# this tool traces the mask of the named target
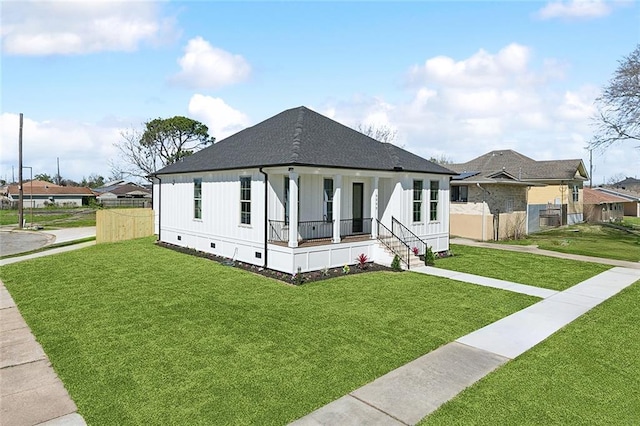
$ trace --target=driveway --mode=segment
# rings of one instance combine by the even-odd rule
[[[33,251],[48,245],[62,243],[96,236],[96,227],[82,227],[80,228],[69,228],[56,230],[38,231],[30,231],[0,230],[0,256],[4,256]]]

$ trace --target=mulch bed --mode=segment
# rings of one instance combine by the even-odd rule
[[[364,268],[360,268],[356,265],[348,265],[347,267],[329,268],[319,271],[315,271],[292,275],[243,262],[237,261],[233,261],[229,258],[219,256],[189,248],[158,241],[157,245],[182,253],[213,260],[225,265],[231,266],[281,281],[288,284],[299,285],[307,283],[329,279],[341,276],[380,271],[393,271],[391,268],[371,262],[366,263]]]

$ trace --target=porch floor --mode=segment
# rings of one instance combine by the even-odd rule
[[[316,246],[329,245],[334,244],[331,239],[314,239],[312,240],[307,240],[299,241],[298,247],[311,247]],[[355,235],[343,237],[341,240],[341,243],[345,243],[363,241],[372,239],[370,234],[364,234],[362,235]],[[284,247],[288,247],[288,242],[284,241],[269,241],[270,244],[272,244]]]

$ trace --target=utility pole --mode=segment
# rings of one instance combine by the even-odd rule
[[[590,176],[590,188],[593,188],[592,184],[593,182],[593,167],[592,158],[592,154],[593,148],[589,149],[590,157],[589,156],[590,170],[589,174]]]
[[[57,175],[55,180],[57,185],[61,185],[60,167],[59,164],[59,157],[57,157]]]
[[[23,122],[23,113],[20,113],[19,118],[19,166],[18,175],[19,203],[18,207],[19,211],[19,222],[18,226],[22,230],[24,221],[23,218],[24,214],[23,207],[23,180],[22,167],[23,161],[22,144]]]

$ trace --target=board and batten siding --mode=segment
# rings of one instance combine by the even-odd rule
[[[381,222],[391,228],[391,218],[394,217],[422,239],[437,252],[449,250],[449,176],[445,176],[425,174],[407,174],[394,178],[380,179],[379,208],[381,212]],[[422,217],[420,222],[413,222],[413,180],[423,180],[422,203]],[[430,181],[435,181],[439,182],[438,199],[438,219],[434,221],[429,220],[430,206]]]
[[[160,225],[160,241],[250,263],[261,264],[264,257],[264,184],[263,175],[257,170],[245,170],[241,171],[193,173],[178,175],[163,175],[159,198],[161,204]],[[251,177],[251,221],[249,225],[240,223],[240,177]],[[198,219],[194,217],[194,182],[196,178],[202,179],[202,218]]]

